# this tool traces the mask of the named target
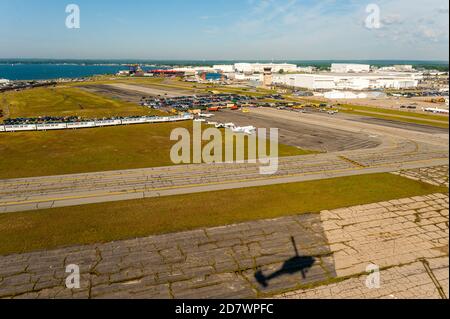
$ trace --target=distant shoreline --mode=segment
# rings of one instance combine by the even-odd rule
[[[96,76],[117,74],[119,71],[127,69],[127,65],[137,64],[141,65],[144,69],[171,67],[177,66],[181,67],[190,66],[209,66],[225,64],[233,64],[237,62],[261,62],[288,63],[295,64],[299,66],[312,66],[322,70],[330,67],[332,63],[359,63],[368,64],[380,67],[401,64],[413,65],[416,69],[435,69],[441,71],[448,72],[449,68],[448,62],[442,61],[415,61],[399,60],[347,61],[339,60],[333,61],[318,60],[314,61],[302,60],[272,61],[256,60],[252,61],[244,60],[235,61],[227,60],[211,60],[207,61],[191,60],[95,60],[27,59],[0,59],[0,78],[16,81],[39,80],[51,80],[63,78],[67,79],[80,78],[86,78]]]
[[[448,66],[450,61],[430,60],[344,60],[256,60],[191,60],[187,59],[183,60],[175,60],[169,59],[165,60],[155,59],[37,59],[15,58],[0,58],[0,64],[43,64],[66,65],[86,65],[109,66],[122,66],[130,64],[142,64],[150,66],[171,65],[198,65],[233,64],[238,62],[261,63],[290,63],[300,65],[330,65],[333,63],[358,63],[369,64],[377,66],[384,66],[398,64],[407,64],[415,66]]]

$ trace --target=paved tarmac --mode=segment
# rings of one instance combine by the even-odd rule
[[[5,256],[0,256],[0,298],[176,298],[256,298],[276,296],[286,298],[448,298],[448,196],[442,193],[320,212],[320,214],[307,214],[150,237]],[[375,288],[366,286],[366,267],[371,264],[377,265],[381,271],[381,287]],[[77,265],[80,269],[80,289],[66,288],[67,265]]]
[[[84,86],[80,86],[79,88],[92,93],[102,95],[110,98],[117,99],[128,102],[133,103],[140,103],[143,96],[143,92],[133,91],[127,90],[116,87],[109,85],[88,85]]]
[[[109,84],[104,87],[110,87],[114,92],[114,89],[124,90],[128,92],[131,91],[138,92],[141,94],[155,96],[159,96],[159,95],[167,97],[174,97],[189,96],[194,94],[192,91],[179,89],[164,88],[150,87],[135,85],[117,83],[119,84]]]
[[[168,167],[81,174],[4,180],[0,180],[0,212],[4,213],[123,200],[173,195],[236,188],[277,184],[365,174],[396,171],[448,164],[448,134],[429,134],[375,125],[313,115],[304,116],[293,119],[291,112],[263,109],[259,109],[252,112],[286,121],[295,121],[300,125],[315,125],[331,130],[345,131],[351,134],[365,134],[381,141],[377,148],[363,149],[295,157],[280,158],[278,172],[273,175],[260,175],[260,164],[250,163],[208,164],[176,166]]]
[[[381,145],[381,140],[364,133],[349,132],[344,130],[329,128],[321,126],[304,123],[299,124],[297,119],[305,115],[291,111],[291,119],[279,118],[274,117],[261,112],[256,113],[256,110],[249,113],[245,113],[238,111],[225,111],[227,110],[216,113],[212,120],[222,123],[233,123],[239,126],[247,126],[252,125],[258,128],[279,128],[279,142],[283,144],[310,150],[325,152],[333,152],[349,150],[355,150],[375,148]]]
[[[365,117],[361,117],[357,116],[352,120],[363,122],[377,124],[397,128],[405,129],[424,133],[437,134],[447,134],[449,130],[447,128],[443,128],[432,126],[413,123],[402,122],[396,121],[364,116]]]

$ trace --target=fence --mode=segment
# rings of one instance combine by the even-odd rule
[[[30,124],[4,125],[0,125],[0,132],[9,132],[32,131],[42,131],[57,130],[74,129],[93,128],[109,126],[130,125],[154,123],[176,122],[181,121],[192,120],[194,119],[193,115],[188,115],[161,117],[147,117],[129,118],[109,120],[97,120],[80,122],[58,123]]]

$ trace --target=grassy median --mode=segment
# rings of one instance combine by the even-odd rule
[[[388,120],[400,122],[412,123],[414,124],[425,125],[443,128],[449,128],[449,118],[446,116],[409,112],[379,108],[372,107],[358,106],[346,104],[347,105],[340,105],[339,110],[344,113],[364,116]]]
[[[148,109],[135,104],[102,97],[101,95],[90,93],[78,88],[62,86],[54,88],[39,88],[24,90],[17,92],[8,92],[0,94],[0,109],[3,109],[4,115],[10,118],[47,116],[79,116],[85,118],[93,118],[123,116],[136,116],[156,114],[161,114],[160,112]]]
[[[173,165],[170,156],[170,151],[175,142],[170,140],[171,131],[176,128],[185,128],[192,132],[192,121],[185,122],[150,124],[98,128],[94,129],[36,132],[3,133],[0,138],[0,179],[43,176],[142,168],[166,166]],[[310,154],[315,152],[299,149],[295,147],[279,144],[279,153],[280,157]]]
[[[306,182],[195,194],[79,206],[38,211],[0,215],[0,255],[82,244],[105,242],[194,229],[242,222],[325,210],[434,193],[448,193],[448,188],[438,187],[390,174],[375,174]]]
[[[170,159],[170,150],[174,143],[170,141],[170,134],[173,129],[181,127],[191,129],[191,122],[138,125],[79,130],[3,133],[0,138],[0,179],[56,175],[164,166],[173,165]],[[145,108],[138,105],[108,98],[76,88],[79,82],[50,88],[38,88],[0,94],[0,107],[5,117],[78,116],[85,118],[95,118],[121,116],[158,115],[162,112]],[[145,83],[162,85],[167,82],[169,86],[179,82],[188,87],[193,84],[170,80],[136,78],[138,79],[118,79],[126,83]],[[285,145],[279,145],[280,156],[289,156],[309,154],[313,152]],[[84,85],[98,83],[102,81],[81,83]]]

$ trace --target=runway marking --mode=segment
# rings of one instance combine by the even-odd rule
[[[4,207],[20,205],[33,204],[45,203],[69,200],[84,199],[108,196],[115,196],[151,192],[155,192],[168,190],[192,188],[199,187],[217,185],[221,185],[251,182],[264,180],[283,179],[294,177],[306,176],[318,174],[329,174],[353,171],[355,169],[351,168],[351,169],[320,171],[296,174],[288,174],[281,176],[267,176],[258,178],[223,181],[224,182],[215,182],[198,184],[194,184],[175,186],[158,188],[146,189],[126,190],[119,192],[113,192],[92,194],[80,196],[69,196],[57,198],[41,199],[16,202],[0,202],[0,207]],[[363,170],[368,170],[372,168],[383,167],[389,168],[390,167],[396,167],[400,164],[383,164],[385,165],[374,166],[358,169],[362,174]],[[407,163],[423,163],[436,160],[442,160],[446,158],[437,158],[439,159],[411,161]]]
[[[107,180],[117,177],[125,177],[128,179],[135,177],[137,179],[149,178],[153,175],[167,175],[167,177],[175,177],[170,174],[173,173],[182,174],[184,175],[188,173],[196,173],[193,176],[201,178],[209,176],[209,174],[214,173],[225,175],[229,175],[231,170],[242,170],[250,168],[258,169],[259,167],[248,162],[249,166],[245,167],[222,167],[225,169],[229,169],[222,172],[217,173],[217,167],[213,166],[207,166],[211,172],[205,172],[204,170],[200,169],[192,171],[187,171],[180,168],[168,171],[151,172],[147,175],[145,171],[135,172],[130,172],[133,173],[129,175],[127,174],[119,173],[107,175],[98,174],[101,176],[90,176],[88,175],[78,178],[58,179],[58,176],[53,178],[34,181],[19,180],[15,182],[4,182],[12,186],[28,186],[41,184],[45,182],[61,183],[77,181],[78,182],[82,182],[93,177],[105,178],[105,183],[109,183]],[[314,167],[320,165],[339,164],[335,161],[339,158],[322,159],[318,162],[303,164],[300,162],[290,162],[280,163],[280,166],[289,166],[293,164],[301,165],[304,168]],[[0,182],[0,186],[3,186]],[[69,187],[73,185],[68,185]],[[238,165],[237,163],[233,163]]]
[[[27,186],[39,184],[47,182],[61,183],[70,182],[81,182],[93,177],[107,178],[124,177],[130,178],[134,176],[138,178],[148,177],[150,175],[159,175],[167,173],[186,173],[186,168],[190,170],[191,173],[206,167],[211,168],[211,172],[220,165],[232,165],[238,163],[218,163],[217,166],[206,166],[202,164],[183,166],[171,166],[151,168],[144,168],[131,170],[127,170],[119,172],[115,171],[109,171],[90,173],[85,173],[80,176],[65,177],[64,175],[48,177],[35,177],[19,179],[3,180],[3,184],[0,179],[0,186],[9,184],[16,185],[19,183],[26,184]],[[285,163],[279,163],[282,165],[289,165],[296,159],[310,159],[305,157],[317,158],[318,154],[314,154],[312,155],[307,155],[281,158],[280,160]],[[417,154],[419,146],[414,142],[416,150],[398,154],[394,154],[397,156],[405,156]],[[328,153],[325,155],[330,155],[330,159],[319,159],[325,163],[341,158],[339,156],[332,158],[332,153]],[[397,142],[396,145],[379,151],[387,152],[392,151],[400,148]],[[313,163],[304,164],[304,167],[309,167],[318,166],[317,162]],[[365,154],[362,156],[373,156],[378,153],[373,154]],[[206,174],[198,174],[195,176],[206,176]],[[236,167],[234,169],[238,169],[241,167]],[[252,164],[250,163],[242,163],[245,164]]]
[[[133,187],[133,184],[138,186],[146,181],[141,180],[147,177],[147,181],[149,181],[149,176],[142,175],[136,176],[136,180],[129,183],[125,181],[122,183],[125,185],[116,184],[112,181],[106,181],[102,182],[96,187],[96,185],[91,185],[95,188],[106,187],[118,188],[122,186],[124,188],[129,187]],[[217,185],[236,182],[258,180],[264,179],[265,178],[246,178],[248,179],[234,180],[229,180],[222,182],[214,182],[199,184],[177,185],[170,187],[174,188],[193,187],[207,185]],[[383,167],[394,167],[398,165],[398,163],[388,164],[389,163],[373,164],[366,166],[357,162],[341,156],[336,158],[355,165],[358,169]],[[278,175],[272,178],[285,178],[299,176],[307,176],[311,174],[331,172],[336,170],[331,170],[325,171],[321,171],[307,172],[292,174]],[[32,196],[33,189],[30,190],[24,189],[16,192],[3,192],[3,195],[7,196],[25,194],[27,197]],[[425,162],[447,158],[446,156],[438,158],[421,160],[410,161],[407,163],[412,163]],[[123,191],[118,193],[112,191],[104,194],[112,194],[112,196],[120,194],[135,193],[139,192],[139,190],[134,191]],[[71,189],[74,185],[66,185],[62,188],[56,189],[61,191],[66,192]],[[209,176],[207,173],[194,175],[198,179]],[[160,179],[157,183],[162,183],[167,182],[165,178],[169,178],[172,176],[168,175]],[[144,190],[164,190],[168,187],[162,188],[154,187],[156,188],[147,188]],[[55,189],[55,187],[46,187],[47,192]],[[305,167],[314,167],[318,164],[313,164],[305,165]],[[178,180],[182,177],[176,177],[171,179],[171,182]],[[89,191],[79,187],[78,192]],[[25,184],[15,186],[24,188]],[[102,195],[87,196],[85,197],[97,197]],[[338,163],[328,162],[334,165],[338,165]],[[212,176],[212,178],[220,178],[220,176]],[[220,175],[227,175],[225,171]],[[444,156],[443,154],[435,153],[440,155]],[[239,170],[244,168],[235,168]],[[131,176],[123,176],[129,178]],[[268,176],[265,179],[270,179]],[[290,163],[286,163],[288,166]],[[26,186],[30,186],[28,183]],[[0,205],[3,205],[0,201]]]
[[[368,167],[364,165],[359,163],[356,161],[350,159],[344,156],[339,156],[339,158],[347,162],[360,169],[365,168],[366,168]]]

